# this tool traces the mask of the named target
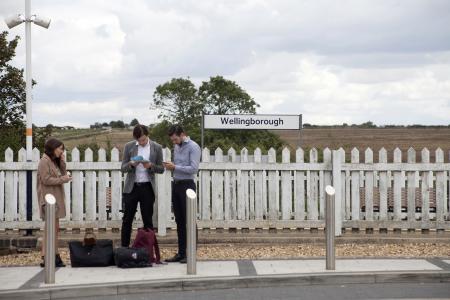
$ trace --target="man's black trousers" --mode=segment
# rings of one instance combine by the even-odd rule
[[[133,222],[137,209],[138,202],[140,204],[141,214],[143,222],[145,228],[153,229],[152,216],[153,218],[153,208],[155,200],[155,195],[151,183],[147,182],[148,183],[135,183],[132,192],[128,194],[123,194],[124,207],[124,211],[121,234],[121,241],[122,247],[129,247],[132,229]]]
[[[186,190],[189,189],[196,191],[196,186],[194,180],[182,180],[178,181],[174,180],[172,187],[172,203],[175,219],[177,225],[178,247],[178,254],[183,257],[186,257]]]

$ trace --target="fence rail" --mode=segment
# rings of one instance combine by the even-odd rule
[[[336,150],[324,149],[319,162],[319,152],[314,148],[309,151],[307,161],[301,147],[292,154],[286,147],[281,154],[281,161],[277,162],[276,152],[272,148],[265,155],[257,148],[251,156],[245,148],[238,153],[230,148],[225,155],[220,148],[215,150],[213,156],[205,147],[202,154],[202,161],[197,179],[199,228],[324,228],[325,199],[324,186],[331,184],[336,188],[336,234],[340,234],[342,228],[431,229],[450,229],[449,203],[450,163],[444,163],[444,152],[440,149],[435,150],[435,162],[430,162],[430,151],[424,148],[420,153],[420,159],[416,159],[417,153],[411,147],[406,154],[406,162],[402,162],[402,152],[398,149],[394,150],[392,163],[387,161],[387,150],[381,149],[378,154],[378,162],[374,161],[373,151],[369,148],[365,150],[362,158],[358,149],[351,150],[349,162],[345,162],[345,153],[343,149]],[[93,150],[87,149],[84,154],[84,161],[80,161],[80,152],[76,148],[71,151],[71,161],[67,162],[67,167],[72,173],[73,181],[65,185],[67,216],[60,222],[63,228],[120,228],[122,215],[121,204],[124,175],[120,171],[119,151],[115,147],[111,152],[111,160],[107,162],[105,149],[98,150],[98,161],[93,161]],[[8,148],[5,152],[5,162],[0,162],[0,229],[44,228],[38,210],[36,188],[33,184],[33,208],[32,221],[26,221],[26,171],[31,169],[34,183],[40,152],[34,148],[32,162],[25,162],[25,149],[19,151],[17,161],[13,161],[13,152]],[[156,176],[157,181],[154,220],[160,235],[164,235],[167,228],[176,227],[171,210],[171,174],[167,172]],[[163,149],[164,160],[171,160],[170,149]],[[139,212],[136,216],[136,227],[142,223]]]

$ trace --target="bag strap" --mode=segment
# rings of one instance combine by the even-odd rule
[[[157,264],[161,264],[160,253],[159,245],[156,237],[156,236],[155,232],[153,235],[154,239],[154,247],[155,263]]]

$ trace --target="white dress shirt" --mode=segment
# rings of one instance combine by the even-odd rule
[[[135,182],[141,183],[146,182],[150,182],[149,174],[148,173],[148,169],[144,168],[143,164],[139,163],[136,167],[136,177]],[[147,144],[144,146],[140,146],[138,142],[135,143],[138,147],[138,155],[143,157],[144,160],[150,160],[150,141],[151,140],[147,139]]]

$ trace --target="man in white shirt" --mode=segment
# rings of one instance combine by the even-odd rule
[[[137,209],[138,202],[140,206],[142,218],[145,228],[153,229],[152,216],[153,218],[153,207],[155,200],[155,173],[163,173],[164,169],[162,162],[162,147],[148,137],[149,133],[147,126],[137,124],[133,131],[133,136],[135,140],[130,142],[125,145],[124,150],[121,171],[127,174],[124,187],[123,196],[124,211],[121,235],[121,243],[123,247],[128,247],[130,243],[132,227],[133,222]],[[141,157],[143,161],[131,160],[137,156]]]

